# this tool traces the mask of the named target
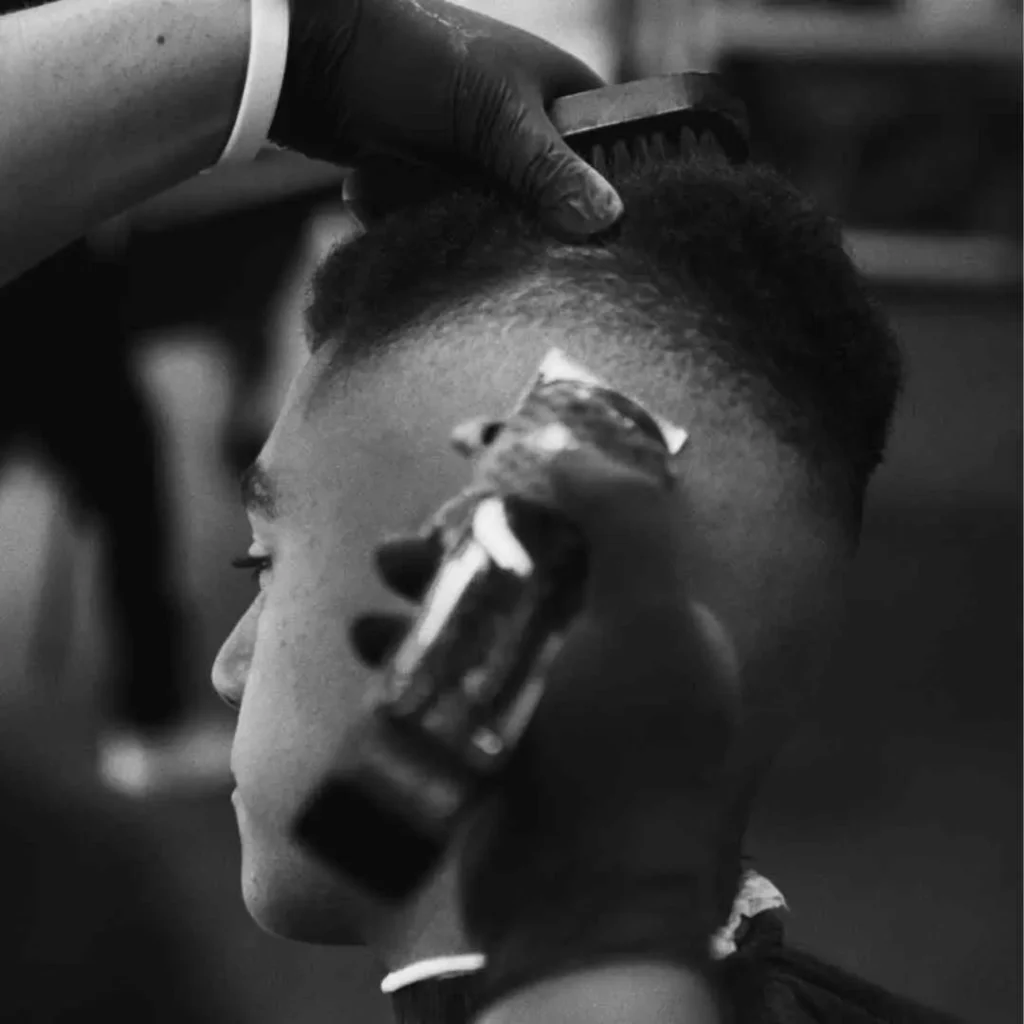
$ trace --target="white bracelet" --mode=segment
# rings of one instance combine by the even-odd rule
[[[266,142],[281,93],[288,49],[290,18],[289,0],[250,0],[251,20],[249,54],[245,83],[235,124],[217,165],[251,161]]]

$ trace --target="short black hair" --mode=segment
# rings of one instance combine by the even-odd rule
[[[795,450],[827,497],[826,506],[858,535],[866,485],[883,454],[902,383],[902,363],[896,340],[844,249],[840,225],[771,168],[755,165],[731,166],[713,146],[695,144],[677,158],[633,168],[613,178],[627,209],[620,228],[596,243],[570,246],[551,238],[534,218],[503,197],[464,187],[417,206],[397,211],[360,237],[330,253],[314,275],[306,318],[307,341],[312,349],[343,336],[338,358],[348,364],[378,352],[411,321],[451,315],[495,294],[495,285],[534,268],[568,284],[565,300],[585,320],[597,286],[608,301],[628,307],[641,303],[669,340],[650,344],[679,350],[691,389],[696,368],[700,386],[762,425],[783,444]],[[658,351],[657,372],[663,372],[666,352]]]

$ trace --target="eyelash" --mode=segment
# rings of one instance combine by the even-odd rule
[[[271,566],[271,558],[268,556],[255,556],[247,555],[233,559],[230,564],[233,568],[245,570],[245,569],[252,570],[252,578],[255,583],[259,584],[262,573],[269,570]]]

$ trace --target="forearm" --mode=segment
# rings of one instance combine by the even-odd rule
[[[0,285],[111,216],[215,164],[231,132],[246,76],[250,22],[248,0],[60,0],[0,18]]]
[[[475,1019],[474,1024],[626,1024],[721,1024],[722,1020],[711,986],[697,973],[681,966],[652,963],[610,965],[546,980],[513,992],[488,1008]]]

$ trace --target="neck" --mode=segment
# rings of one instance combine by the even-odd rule
[[[465,934],[459,910],[456,857],[449,857],[438,873],[395,924],[375,943],[378,955],[389,972],[401,969],[419,961],[439,957],[479,952],[469,942]]]
[[[721,1017],[712,987],[697,972],[681,966],[640,962],[607,965],[551,979],[517,990],[486,1009],[477,1020],[477,1024],[533,1024],[541,1020],[562,1022],[566,1024],[618,1024],[626,1020],[636,1024],[719,1024]]]

